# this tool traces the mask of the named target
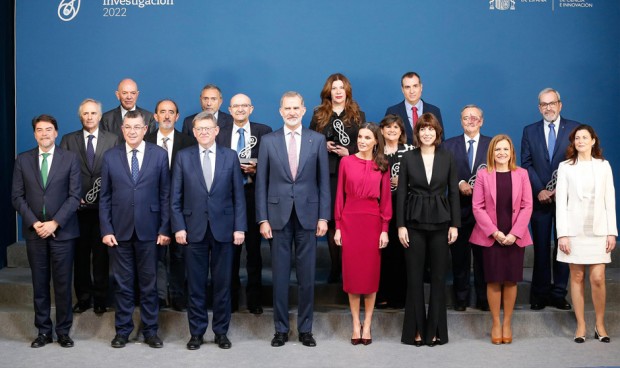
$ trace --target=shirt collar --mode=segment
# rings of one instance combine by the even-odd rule
[[[295,130],[291,130],[288,126],[285,125],[283,129],[286,137],[289,133],[294,132],[301,136],[302,129],[302,125],[301,125],[297,128]]]
[[[143,153],[145,152],[145,148],[146,144],[144,140],[138,145],[140,146],[136,147],[137,151]],[[126,143],[125,142],[126,152],[128,154],[132,153],[132,151],[133,149]]]
[[[96,140],[98,137],[98,133],[99,129],[98,128],[93,132],[91,133],[86,130],[83,129],[83,134],[85,139],[88,139],[88,136],[92,134]]]
[[[243,128],[244,129],[244,133],[249,133],[250,131],[250,124],[249,119],[244,125],[240,127],[233,123],[233,135],[235,135],[239,129]]]
[[[39,146],[39,155],[40,157],[43,153],[47,153],[51,156],[53,156],[55,148],[55,146],[54,144],[48,152],[43,152]]]
[[[466,143],[467,143],[472,139],[476,142],[474,143],[478,143],[480,138],[480,133],[478,133],[475,137],[471,138],[466,134],[463,134]]]

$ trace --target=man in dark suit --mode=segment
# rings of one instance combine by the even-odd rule
[[[119,84],[115,94],[120,103],[120,105],[114,109],[108,111],[103,114],[101,124],[101,129],[113,133],[119,137],[123,138],[123,133],[121,127],[125,116],[127,112],[136,110],[140,111],[145,120],[148,125],[148,132],[154,132],[156,129],[156,123],[152,113],[146,110],[141,108],[136,105],[139,95],[139,91],[136,82],[130,79],[124,79]]]
[[[249,117],[254,110],[250,98],[243,94],[237,94],[231,98],[229,110],[234,120],[234,124],[226,124],[220,127],[220,131],[216,139],[218,145],[229,147],[236,151],[241,161],[240,169],[244,177],[244,186],[247,214],[248,230],[245,241],[247,257],[246,262],[246,268],[248,277],[246,289],[247,308],[251,314],[262,314],[262,259],[260,247],[261,243],[261,237],[256,219],[255,204],[255,187],[257,160],[260,143],[262,136],[271,132],[271,127],[249,121]],[[232,311],[238,310],[239,291],[241,287],[239,273],[242,247],[235,247],[232,275]]]
[[[77,155],[54,145],[58,132],[57,122],[51,115],[41,115],[33,119],[32,124],[38,147],[20,154],[15,161],[12,186],[12,205],[22,217],[22,235],[25,239],[28,258],[32,274],[35,320],[38,335],[30,347],[37,348],[53,342],[52,335],[53,325],[50,315],[51,302],[50,291],[50,272],[53,280],[56,310],[56,331],[58,343],[63,347],[73,347],[74,343],[69,334],[72,325],[71,294],[72,270],[75,240],[79,235],[79,227],[76,212],[80,202],[80,166]]]
[[[121,348],[125,346],[134,327],[132,319],[134,308],[134,282],[136,278],[140,293],[140,315],[145,343],[154,348],[163,348],[163,343],[157,334],[158,328],[158,304],[156,280],[157,246],[166,246],[170,243],[169,202],[170,177],[167,152],[160,147],[143,140],[147,127],[140,111],[131,111],[126,114],[122,127],[125,143],[108,150],[104,155],[99,208],[101,232],[104,244],[108,246],[112,272],[117,284],[115,321],[116,335],[110,344],[115,348]]]
[[[312,334],[315,270],[317,238],[327,233],[327,221],[331,218],[330,207],[329,171],[325,135],[302,127],[302,118],[306,110],[302,96],[296,92],[286,92],[281,98],[279,111],[284,121],[284,127],[263,137],[259,152],[256,181],[256,219],[260,225],[260,233],[266,239],[270,240],[272,255],[273,291],[273,300],[275,333],[270,345],[277,347],[282,346],[288,341],[289,325],[288,293],[289,289],[291,255],[294,241],[297,279],[299,289],[297,326],[299,333],[299,340],[305,346],[317,346]]]
[[[405,126],[408,144],[415,144],[413,137],[413,128],[418,118],[424,113],[432,113],[437,119],[443,130],[443,124],[440,109],[432,104],[427,103],[421,99],[423,87],[420,76],[415,72],[406,72],[401,78],[401,89],[405,99],[401,102],[388,108],[385,115],[394,114],[400,116]],[[443,132],[441,140],[444,140]]]
[[[222,103],[223,103],[223,99],[221,91],[219,87],[213,84],[208,84],[203,87],[200,96],[200,102],[202,111],[213,114],[216,118],[218,126],[221,127],[233,122],[232,116],[223,111],[219,110]],[[182,132],[192,137],[194,136],[193,130],[193,120],[198,113],[185,117],[183,123]]]
[[[465,311],[469,304],[471,264],[473,254],[474,283],[476,294],[476,307],[484,311],[489,311],[483,270],[482,251],[480,247],[471,245],[469,239],[475,223],[475,219],[472,210],[472,196],[476,173],[482,164],[486,164],[487,149],[492,138],[479,133],[484,121],[483,110],[475,105],[466,105],[461,112],[461,123],[464,134],[446,140],[443,144],[444,148],[451,152],[454,158],[458,173],[461,215],[461,225],[459,237],[451,247],[453,279],[454,307],[455,311]]]
[[[78,218],[80,230],[80,237],[76,245],[74,261],[74,288],[77,300],[73,309],[73,313],[81,313],[89,309],[94,302],[94,310],[97,315],[103,314],[106,310],[109,280],[108,248],[101,241],[98,206],[101,181],[101,170],[103,159],[103,154],[109,149],[119,144],[120,140],[115,134],[98,129],[102,114],[101,103],[93,99],[86,99],[79,106],[78,113],[83,129],[64,135],[59,147],[77,154],[80,160],[82,185],[80,205],[78,212]],[[92,256],[92,277],[91,274],[91,254]]]
[[[227,335],[231,317],[230,292],[234,247],[242,245],[247,229],[243,179],[237,154],[229,148],[214,143],[219,131],[215,117],[206,111],[195,116],[193,130],[199,144],[180,151],[174,163],[171,195],[172,229],[178,244],[187,245],[186,263],[189,294],[188,316],[191,338],[187,345],[188,350],[200,349],[208,324],[207,301],[208,277],[210,268],[213,288],[213,313],[212,328],[215,335],[215,342],[222,350],[232,347]]]
[[[557,241],[552,251],[550,241],[553,230],[555,240],[555,205],[554,201],[555,189],[555,180],[554,175],[560,162],[564,161],[570,133],[580,123],[565,119],[560,116],[562,105],[559,92],[550,88],[545,88],[538,95],[539,110],[544,119],[524,127],[521,145],[521,166],[527,170],[532,187],[532,192],[535,197],[531,223],[534,246],[534,264],[530,296],[531,309],[536,310],[544,309],[548,304],[563,310],[572,309],[566,299],[569,270],[568,264],[556,261],[557,249]],[[552,257],[553,266],[553,285],[551,281],[552,271],[550,267]]]
[[[184,260],[184,249],[172,239],[169,247],[158,247],[157,281],[159,302],[160,309],[167,306],[168,288],[170,293],[170,304],[175,311],[185,311],[187,306],[185,287],[186,278]],[[145,141],[159,145],[168,153],[168,162],[171,170],[177,152],[196,143],[195,139],[179,132],[174,126],[179,117],[177,104],[173,101],[168,99],[157,102],[154,116],[158,124],[158,131],[145,135]],[[169,272],[168,269],[168,257],[169,259]]]

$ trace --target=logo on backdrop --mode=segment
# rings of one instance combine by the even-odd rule
[[[491,10],[515,10],[515,0],[489,0],[490,11]]]
[[[63,21],[70,21],[77,16],[80,6],[80,0],[61,0],[58,7],[58,17]]]

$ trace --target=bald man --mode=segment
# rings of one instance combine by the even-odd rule
[[[115,94],[120,103],[120,105],[114,109],[108,111],[103,114],[101,121],[101,129],[105,131],[109,131],[122,138],[123,136],[121,129],[122,122],[127,112],[136,110],[140,111],[144,119],[148,126],[148,132],[157,132],[156,122],[152,113],[146,110],[141,108],[136,105],[139,94],[137,83],[131,79],[123,79],[119,84]]]

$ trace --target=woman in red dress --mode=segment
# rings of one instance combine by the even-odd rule
[[[362,344],[367,345],[372,342],[371,331],[372,316],[379,283],[381,257],[380,250],[388,244],[388,228],[392,213],[389,166],[384,156],[384,141],[379,127],[373,123],[365,123],[360,126],[357,137],[358,153],[343,158],[340,163],[334,213],[336,228],[334,239],[337,245],[342,246],[343,290],[348,293],[353,325],[353,331],[351,341],[353,345]],[[360,305],[363,294],[365,310],[363,326],[360,320]]]

